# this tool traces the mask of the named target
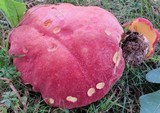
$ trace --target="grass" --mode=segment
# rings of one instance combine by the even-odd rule
[[[140,113],[139,97],[144,94],[152,92],[160,89],[160,85],[157,85],[149,83],[145,80],[145,75],[148,71],[160,66],[160,46],[159,44],[154,55],[154,56],[144,62],[139,66],[135,68],[132,68],[126,65],[124,73],[121,79],[112,87],[110,91],[105,97],[98,101],[85,107],[70,110],[57,108],[52,108],[45,104],[40,95],[40,94],[32,92],[31,88],[30,86],[26,86],[21,83],[19,78],[19,74],[16,70],[12,63],[11,58],[7,55],[8,45],[8,34],[11,29],[2,14],[0,14],[0,78],[9,78],[16,89],[19,93],[22,98],[22,102],[26,104],[28,107],[23,106],[23,105],[12,91],[9,84],[2,80],[0,80],[0,101],[3,101],[3,103],[0,103],[0,112],[5,113]],[[148,0],[103,0],[101,5],[95,1],[97,0],[49,0],[46,2],[50,3],[67,2],[72,3],[76,5],[96,5],[102,7],[111,12],[116,16],[121,23],[126,23],[124,22],[130,21],[134,18],[139,17],[144,17],[150,20],[156,28],[160,30],[160,14],[160,1]]]

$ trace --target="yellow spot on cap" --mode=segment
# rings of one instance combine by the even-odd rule
[[[86,47],[82,48],[81,52],[82,50],[82,53],[87,53],[88,52],[88,48],[84,48]]]
[[[52,21],[53,20],[49,19],[47,20],[42,24],[46,27],[49,27],[52,23]]]
[[[56,26],[53,30],[53,33],[56,34],[60,32],[61,30],[61,28],[57,26],[57,28]]]
[[[72,96],[67,96],[66,100],[70,102],[74,102],[72,103],[77,102],[77,98]]]
[[[113,57],[113,61],[115,64],[113,72],[113,75],[116,75],[116,71],[122,57],[122,53],[121,53],[120,49],[116,52],[115,53]]]
[[[87,93],[87,94],[89,97],[93,95],[95,93],[95,89],[94,88],[90,88]]]
[[[54,104],[54,99],[50,98],[48,100],[49,105],[50,104]]]
[[[101,89],[104,88],[105,84],[104,82],[101,82],[97,84],[96,87],[97,89]]]
[[[56,51],[58,47],[57,46],[56,44],[52,44],[47,50],[48,52],[52,52]]]
[[[113,57],[113,62],[116,64],[116,68],[118,66],[121,59],[121,55],[120,51],[119,51],[115,52],[115,53]]]
[[[107,29],[106,28],[105,32],[109,37],[111,34],[111,32]]]
[[[28,53],[28,49],[25,47],[22,48],[23,53]]]

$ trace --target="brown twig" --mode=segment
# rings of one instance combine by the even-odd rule
[[[2,80],[6,82],[8,84],[9,84],[10,87],[17,97],[22,105],[25,107],[23,108],[27,108],[26,103],[25,102],[24,104],[20,96],[20,95],[12,83],[10,79],[6,78],[4,78],[0,77],[0,80]]]

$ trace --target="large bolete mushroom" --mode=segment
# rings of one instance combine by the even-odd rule
[[[18,27],[13,29],[10,35],[9,40],[10,45],[9,54],[15,56],[20,56],[14,58],[13,61],[18,70],[21,74],[21,78],[23,83],[32,85],[34,91],[41,93],[46,103],[50,104],[52,106],[66,108],[72,108],[84,106],[96,101],[100,99],[107,94],[110,88],[121,76],[123,72],[125,64],[122,55],[122,51],[119,46],[119,42],[123,33],[123,29],[117,20],[112,14],[105,10],[97,7],[91,6],[88,7],[78,6],[63,3],[59,5],[44,5],[36,6],[28,10],[21,21]]]
[[[148,26],[142,22],[138,25],[136,20],[130,25],[129,29],[130,31],[125,35],[122,27],[115,17],[109,12],[101,8],[93,6],[76,6],[69,4],[63,3],[58,5],[38,5],[28,10],[17,27],[13,29],[9,37],[10,48],[9,51],[9,55],[15,56],[13,62],[17,69],[21,74],[21,79],[24,84],[30,84],[33,86],[33,90],[41,93],[45,102],[52,106],[56,107],[69,108],[69,109],[78,107],[85,106],[100,99],[107,94],[109,90],[121,76],[124,70],[125,64],[123,57],[125,57],[131,65],[140,61],[142,62],[145,58],[151,55],[152,49],[159,38],[153,39],[148,38],[151,34],[156,38],[156,33],[154,29],[149,30]],[[138,55],[140,54],[136,51],[139,50],[142,57],[135,57],[131,54]],[[139,28],[142,29],[141,24],[146,27],[141,31]],[[143,44],[137,48],[135,46],[136,44],[141,45],[141,41]],[[124,49],[122,54],[121,46]],[[133,63],[131,59],[135,59]],[[142,32],[147,29],[148,31]],[[131,53],[130,57],[127,56]],[[135,29],[136,25],[138,29]],[[133,52],[129,50],[135,50]]]

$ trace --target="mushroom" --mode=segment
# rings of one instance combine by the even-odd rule
[[[124,27],[127,28],[128,31],[126,32],[122,38],[121,43],[122,41],[123,56],[125,60],[129,65],[133,66],[141,64],[144,60],[152,56],[155,50],[157,44],[159,40],[159,33],[157,29],[155,29],[150,21],[144,18],[137,18],[132,21],[132,22],[124,24]]]
[[[71,109],[87,105],[100,99],[106,95],[109,90],[121,76],[123,72],[125,65],[124,60],[122,56],[122,51],[119,45],[119,41],[121,40],[121,36],[124,32],[121,26],[113,14],[101,8],[94,6],[75,6],[67,3],[63,3],[58,5],[42,5],[36,6],[28,10],[19,24],[19,26],[13,29],[9,37],[10,48],[9,51],[9,55],[13,55],[17,56],[21,55],[23,57],[16,57],[13,59],[13,63],[21,74],[21,79],[24,84],[32,84],[34,92],[40,92],[45,102],[52,106]]]
[[[158,41],[158,32],[147,19],[140,18],[136,19],[131,23],[127,24],[129,32],[124,33],[123,29],[114,15],[104,9],[94,6],[75,6],[71,4],[62,3],[57,5],[38,5],[33,7],[27,11],[21,20],[18,26],[11,31],[9,38],[10,47],[9,50],[9,55],[18,56],[13,58],[13,62],[17,69],[21,74],[21,79],[24,84],[31,84],[35,92],[40,92],[45,102],[54,107],[68,108],[69,109],[85,106],[100,99],[106,95],[110,89],[122,75],[125,65],[124,59],[131,65],[139,64],[152,55],[155,48],[155,45]],[[134,46],[138,44],[138,48]]]

